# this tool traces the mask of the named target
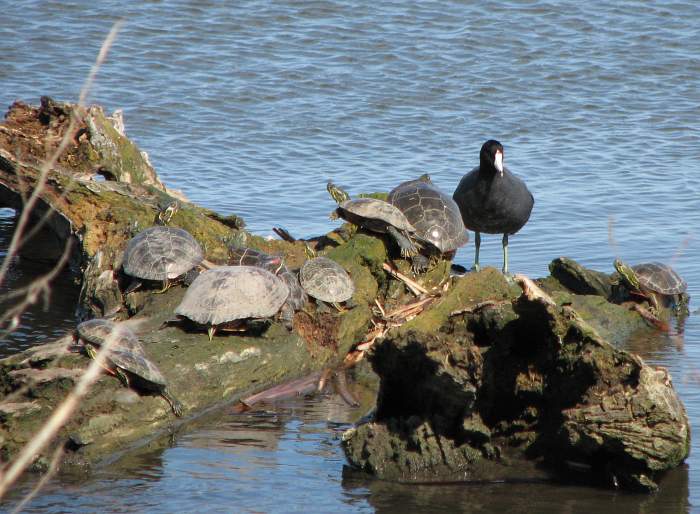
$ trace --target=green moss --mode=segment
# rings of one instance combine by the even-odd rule
[[[499,271],[494,268],[487,268],[478,273],[470,273],[453,281],[448,291],[435,303],[428,309],[412,320],[404,324],[400,329],[400,333],[404,334],[412,330],[428,334],[436,332],[446,324],[452,312],[461,309],[471,306],[486,300],[504,300],[516,298],[520,293],[518,286],[510,285]]]

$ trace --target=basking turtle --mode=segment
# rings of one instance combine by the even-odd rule
[[[239,246],[229,247],[230,257],[229,261],[231,265],[243,265],[260,267],[269,271],[276,275],[286,283],[289,289],[289,295],[281,310],[281,316],[285,321],[290,322],[295,311],[299,310],[306,304],[307,296],[300,284],[297,274],[288,269],[281,256],[270,255],[261,251],[246,247]]]
[[[179,306],[175,309],[175,313],[203,325],[209,325],[208,333],[211,340],[218,326],[227,323],[239,320],[268,318],[277,314],[289,295],[289,288],[285,282],[274,274],[262,268],[253,266],[222,266],[202,272],[188,288]]]
[[[110,370],[114,372],[127,387],[133,386],[138,389],[157,393],[169,403],[175,416],[182,416],[182,404],[168,392],[166,380],[158,368],[147,357],[141,344],[130,329],[106,319],[93,319],[80,323],[77,327],[78,336],[82,339],[85,351],[89,357],[93,358],[97,355],[98,348],[111,339],[110,347],[106,359],[111,363]]]
[[[184,229],[157,225],[140,232],[128,242],[123,259],[123,269],[128,275],[141,279],[163,282],[163,292],[171,286],[171,281],[183,275],[201,263],[204,258],[202,249],[198,242]],[[132,284],[128,289],[136,289]]]
[[[615,259],[614,266],[619,276],[620,281],[629,289],[630,293],[647,299],[651,305],[658,312],[660,305],[664,307],[673,307],[675,311],[680,313],[687,309],[688,301],[687,284],[670,266],[657,262],[645,263],[632,266],[628,266],[619,259]]]
[[[346,192],[336,186],[332,182],[328,182],[327,189],[333,198],[338,202],[339,206],[331,215],[331,219],[342,218],[356,225],[378,233],[388,233],[396,242],[399,247],[403,257],[411,257],[417,254],[418,250],[412,238],[416,230],[407,219],[401,210],[395,206],[385,201],[373,198],[362,198],[351,200]]]
[[[334,261],[326,257],[320,256],[306,261],[300,270],[299,274],[299,278],[301,285],[308,294],[320,301],[330,303],[340,310],[339,303],[349,300],[352,296],[355,289],[353,281],[344,268]]]
[[[423,175],[419,179],[403,182],[389,192],[388,201],[402,211],[408,221],[415,229],[414,237],[422,247],[422,256],[414,257],[413,265],[415,269],[420,270],[427,268],[427,257],[435,257],[443,254],[450,258],[457,249],[468,242],[468,233],[464,226],[459,208],[452,198],[445,194],[433,185],[428,175]]]

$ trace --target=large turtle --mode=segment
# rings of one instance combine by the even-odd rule
[[[443,255],[451,258],[456,250],[468,242],[468,233],[464,226],[459,208],[452,198],[441,191],[433,184],[428,175],[424,175],[419,178],[401,183],[388,194],[388,202],[400,209],[409,222],[415,229],[414,237],[422,247],[422,256],[415,257],[413,264],[416,270],[426,269],[428,261],[426,257],[432,257]]]
[[[202,272],[188,288],[181,302],[175,310],[176,314],[186,317],[197,323],[209,326],[208,333],[211,340],[218,326],[239,320],[268,318],[277,314],[289,295],[289,288],[284,281],[266,269],[253,266],[222,266]]]
[[[299,274],[299,278],[301,285],[308,294],[313,297],[322,302],[327,302],[332,304],[338,308],[339,303],[349,300],[354,293],[355,287],[353,281],[344,268],[334,261],[326,257],[318,256],[306,261],[300,270]]]
[[[128,275],[141,279],[157,281],[163,281],[163,291],[167,290],[173,280],[183,275],[201,263],[204,258],[202,249],[198,242],[185,230],[180,228],[157,225],[140,232],[128,242],[123,259],[123,269]],[[129,290],[136,289],[132,285]]]
[[[133,386],[138,389],[157,393],[165,399],[170,405],[174,414],[178,417],[182,415],[182,405],[168,390],[166,380],[156,365],[148,359],[140,342],[130,329],[107,319],[97,318],[80,323],[77,327],[77,334],[83,342],[83,347],[88,356],[92,358],[96,356],[99,347],[110,341],[109,351],[106,357],[110,364],[110,371],[114,372],[127,387]]]
[[[339,206],[331,215],[331,219],[342,218],[356,225],[378,233],[388,233],[396,242],[399,247],[403,257],[411,257],[417,254],[418,250],[412,238],[416,230],[399,208],[385,201],[374,198],[361,198],[352,200],[346,192],[336,186],[332,182],[328,182],[327,190]]]
[[[615,259],[614,266],[619,276],[620,281],[626,286],[630,293],[648,299],[649,303],[658,311],[660,306],[673,307],[675,311],[680,313],[687,309],[688,302],[687,283],[669,266],[658,262],[644,263],[633,266],[627,265],[619,259]]]
[[[274,273],[286,283],[289,289],[289,295],[281,310],[281,316],[285,321],[290,322],[295,311],[302,309],[307,300],[307,296],[300,284],[297,274],[288,269],[281,257],[276,255],[270,255],[259,250],[247,247],[239,246],[234,246],[229,248],[230,257],[229,262],[232,265],[243,265],[260,267]]]

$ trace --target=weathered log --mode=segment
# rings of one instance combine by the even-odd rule
[[[375,420],[348,433],[343,444],[351,463],[378,476],[405,480],[484,479],[540,474],[539,464],[599,470],[609,483],[651,489],[658,474],[684,460],[689,446],[688,420],[665,373],[648,368],[640,359],[607,343],[621,341],[635,330],[649,329],[638,314],[593,293],[606,290],[605,274],[576,271],[578,282],[592,277],[600,283],[572,291],[560,274],[540,281],[547,295],[528,283],[528,295],[493,269],[449,280],[449,262],[443,261],[416,280],[436,298],[419,303],[426,309],[411,321],[390,330],[371,352],[372,365],[381,379]],[[44,99],[40,108],[14,103],[0,129],[0,204],[22,209],[22,201],[39,182],[44,164],[73,119],[76,123],[67,149],[48,172],[34,217],[50,212],[48,226],[60,249],[67,239],[76,242],[72,263],[82,271],[80,318],[109,314],[132,323],[148,355],[169,380],[171,392],[185,405],[185,418],[176,420],[162,398],[137,394],[107,374],[97,382],[53,444],[70,440],[70,459],[86,465],[169,431],[202,412],[255,391],[338,363],[355,343],[362,342],[371,322],[388,329],[392,322],[380,314],[396,311],[415,297],[386,271],[387,247],[380,235],[364,233],[348,226],[313,242],[349,271],[355,283],[354,308],[337,314],[320,313],[311,306],[294,316],[293,331],[274,321],[259,334],[223,334],[210,341],[204,331],[168,322],[185,289],[178,285],[159,295],[146,288],[125,295],[121,258],[126,241],[135,233],[155,223],[162,211],[176,202],[180,205],[168,223],[186,229],[201,243],[210,262],[227,264],[229,244],[245,239],[254,248],[283,255],[289,267],[299,266],[304,258],[304,242],[265,240],[246,233],[239,217],[223,217],[189,203],[162,185],[144,155],[126,138],[122,127],[96,107],[85,109]],[[43,424],[89,362],[76,349],[71,333],[64,338],[0,361],[0,453],[5,461]],[[395,259],[397,271],[410,275],[409,263]]]
[[[585,470],[607,485],[652,491],[661,472],[682,463],[691,447],[688,418],[665,370],[652,369],[636,355],[617,349],[601,337],[570,305],[571,294],[560,290],[558,302],[529,282],[520,295],[492,268],[460,279],[440,302],[411,322],[391,332],[371,351],[370,360],[381,381],[374,420],[347,431],[342,440],[346,455],[352,466],[381,478],[406,481],[513,479],[512,464],[519,461],[520,479],[541,477],[541,470],[528,472],[522,461],[544,464],[545,470]],[[605,325],[616,316],[636,316],[614,305],[606,319],[598,312],[598,321]],[[445,323],[445,312],[457,313]],[[453,307],[466,303],[459,311]]]
[[[225,217],[194,205],[168,190],[160,181],[144,155],[98,107],[82,108],[44,98],[40,108],[15,102],[0,129],[0,204],[22,210],[24,200],[42,178],[42,168],[73,120],[75,127],[66,150],[48,172],[34,219],[49,211],[49,227],[60,249],[71,238],[74,242],[73,265],[82,271],[79,318],[113,315],[118,319],[139,319],[133,325],[149,357],[168,378],[170,391],[185,405],[185,420],[217,404],[229,402],[246,393],[329,366],[338,364],[354,342],[362,337],[371,316],[369,306],[379,289],[368,265],[379,271],[387,255],[381,240],[359,234],[343,246],[326,237],[327,255],[347,267],[357,284],[356,307],[341,314],[319,314],[311,307],[295,316],[292,332],[275,321],[260,336],[224,334],[210,342],[205,332],[169,322],[186,289],[179,285],[159,295],[147,288],[127,294],[123,292],[130,280],[121,269],[122,252],[129,237],[154,223],[160,213],[174,202],[180,204],[168,224],[186,229],[200,242],[209,261],[227,264],[230,244],[242,242],[264,251],[282,254],[289,266],[298,266],[304,258],[303,243],[269,241],[244,232],[242,220],[235,216]],[[45,421],[90,361],[77,351],[73,334],[57,342],[34,348],[1,361],[0,444],[3,460],[9,460]],[[184,421],[174,418],[167,404],[157,396],[140,395],[123,387],[115,377],[105,375],[90,391],[81,408],[60,433],[55,445],[70,438],[72,448],[81,447],[70,459],[89,465],[139,441],[173,430]]]

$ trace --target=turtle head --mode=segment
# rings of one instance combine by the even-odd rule
[[[327,186],[327,190],[333,199],[336,203],[340,204],[351,199],[348,193],[337,186],[330,181],[328,181]]]
[[[316,251],[307,243],[306,243],[304,248],[305,254],[308,259],[312,259],[316,257],[317,255]]]
[[[503,162],[504,158],[504,150],[502,144],[495,140],[487,140],[482,146],[480,153],[480,167],[483,169],[492,169],[499,172],[501,176],[503,176],[504,168]]]
[[[618,258],[614,259],[614,267],[624,282],[630,287],[637,290],[641,287],[637,275],[633,269]]]

